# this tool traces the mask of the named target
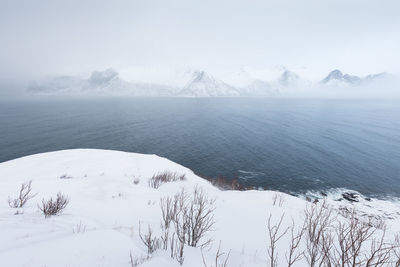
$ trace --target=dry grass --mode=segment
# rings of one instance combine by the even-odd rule
[[[164,183],[173,182],[186,180],[186,178],[185,174],[179,174],[175,172],[165,171],[164,172],[158,173],[153,175],[150,179],[148,183],[150,187],[157,189],[158,188]]]
[[[212,177],[204,176],[200,174],[196,173],[196,175],[210,182],[214,186],[222,190],[234,190],[243,191],[252,190],[256,190],[258,189],[254,186],[244,185],[244,184],[240,182],[238,178],[228,178],[221,175],[217,177]]]
[[[52,196],[51,198],[47,200],[43,199],[42,202],[41,206],[38,206],[39,208],[45,216],[46,218],[51,216],[60,214],[66,207],[68,205],[69,201],[68,197],[64,195],[59,192],[55,200],[53,200]]]

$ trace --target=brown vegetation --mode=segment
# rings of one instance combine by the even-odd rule
[[[69,202],[69,201],[68,197],[64,195],[59,192],[55,200],[54,201],[52,197],[48,200],[43,199],[42,202],[41,206],[38,205],[39,208],[45,216],[46,218],[52,216],[52,215],[56,215],[60,213],[65,209]]]
[[[148,182],[149,186],[156,189],[160,187],[162,184],[170,182],[181,181],[186,180],[186,178],[185,174],[182,174],[182,175],[175,172],[165,171],[157,174],[154,174],[149,180]]]
[[[228,178],[221,175],[217,177],[210,177],[201,175],[197,173],[196,174],[196,175],[210,182],[214,186],[222,190],[234,190],[243,191],[252,190],[256,190],[258,189],[254,186],[244,185],[244,184],[240,182],[238,178]]]

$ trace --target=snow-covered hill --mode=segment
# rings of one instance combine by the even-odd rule
[[[205,248],[185,246],[183,266],[192,267],[204,267],[203,260],[210,266],[214,262],[218,245],[221,241],[222,261],[230,250],[227,266],[269,266],[268,249],[267,219],[271,216],[271,223],[277,224],[283,214],[282,230],[294,223],[301,226],[304,215],[304,210],[307,205],[316,205],[290,195],[271,191],[221,191],[183,166],[157,156],[106,150],[77,149],[39,154],[0,163],[0,254],[1,266],[13,267],[66,266],[113,266],[131,266],[130,255],[144,266],[180,266],[178,262],[170,257],[170,249],[158,249],[147,259],[147,250],[139,235],[139,225],[142,235],[151,227],[155,236],[160,236],[162,232],[160,225],[161,218],[160,199],[167,196],[173,196],[184,189],[190,198],[196,188],[204,191],[209,199],[215,198],[214,223],[212,231],[206,232],[206,237],[212,239],[211,245]],[[351,203],[344,200],[340,202],[327,199],[333,207],[338,221],[343,219],[338,213],[354,208],[364,216],[379,216],[386,219],[389,238],[399,231],[400,223],[397,204],[391,202],[375,200],[365,200],[360,198],[360,202]],[[45,218],[38,207],[42,200],[55,196],[59,192],[69,197],[69,204],[61,215]],[[6,198],[18,195],[21,183],[32,180],[32,194],[37,194],[22,208],[10,208]],[[149,180],[153,175],[165,171],[170,171],[186,176],[183,181],[165,183],[156,189],[149,186]],[[277,243],[278,259],[278,266],[286,266],[285,254],[290,238],[289,232]],[[293,266],[307,266],[306,260],[303,258]],[[301,243],[300,248],[305,250],[305,244]]]

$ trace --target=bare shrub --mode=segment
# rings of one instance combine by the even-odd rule
[[[140,265],[142,264],[149,259],[148,257],[144,257],[144,256],[139,257],[135,256],[135,258],[132,254],[132,252],[130,252],[130,258],[129,262],[131,267],[135,267]]]
[[[290,229],[291,231],[289,247],[285,254],[287,266],[290,267],[304,258],[308,266],[313,267],[319,266],[334,267],[338,266],[343,267],[387,267],[391,266],[400,267],[400,237],[396,236],[394,241],[385,239],[386,229],[385,223],[379,218],[372,216],[358,215],[355,210],[339,208],[338,212],[339,217],[335,216],[332,207],[328,205],[326,201],[320,203],[310,204],[306,207],[303,225],[296,230],[294,220],[292,226],[285,229],[281,229],[283,214],[278,223],[274,225],[271,224],[271,214],[268,220],[268,226],[269,242],[267,251],[271,267],[276,267],[278,263],[278,253],[276,253],[276,244],[286,233]],[[273,201],[278,204],[278,196],[274,196]]]
[[[172,197],[165,197],[160,199],[161,217],[161,227],[162,233],[160,239],[160,244],[165,251],[170,247],[170,256],[178,261],[182,265],[184,261],[184,256],[185,246],[191,246],[193,247],[204,246],[210,243],[212,239],[205,239],[206,234],[211,231],[214,224],[213,213],[215,209],[215,200],[208,197],[206,193],[201,189],[196,187],[191,197],[190,198],[183,189]]]
[[[295,224],[293,220],[291,228],[291,237],[289,245],[289,252],[285,255],[288,267],[292,267],[295,263],[303,258],[304,251],[299,251],[299,246],[302,240],[305,230],[305,222],[300,229],[295,232]]]
[[[186,240],[187,240],[186,236],[187,230],[188,227],[186,218],[188,197],[183,188],[179,193],[175,194],[173,200],[173,206],[175,210],[173,220],[175,231],[177,238],[183,245],[186,244]]]
[[[186,180],[186,178],[185,174],[179,175],[181,174],[175,173],[177,172],[164,171],[164,172],[156,174],[153,175],[152,178],[150,178],[148,182],[149,186],[156,189],[160,187],[162,184],[170,182],[181,181]]]
[[[213,213],[215,209],[215,199],[210,199],[204,191],[200,188],[196,186],[191,198],[187,197],[184,191],[179,194],[177,199],[178,201],[177,205],[178,209],[174,221],[177,238],[184,241],[188,245],[193,247],[204,246],[210,243],[212,239],[203,240],[207,232],[211,231],[214,224],[214,217]]]
[[[55,200],[54,201],[52,197],[48,200],[43,199],[42,202],[41,206],[38,205],[39,208],[45,216],[46,218],[51,216],[54,215],[60,214],[66,207],[68,205],[69,201],[68,197],[64,195],[59,192]]]
[[[285,199],[284,200],[284,195],[280,193],[275,193],[273,196],[273,205],[275,206],[277,203],[279,207],[282,207],[283,204]]]
[[[310,267],[312,267],[326,263],[327,257],[326,253],[329,252],[329,247],[331,247],[331,242],[332,240],[329,235],[332,225],[334,218],[332,214],[332,209],[325,201],[320,204],[311,204],[306,208],[305,213],[305,226],[306,246],[305,257]]]
[[[136,177],[135,179],[134,177],[133,183],[136,185],[140,183],[140,179]]]
[[[278,193],[275,193],[272,198],[273,202],[273,206],[275,206],[278,198]]]
[[[339,221],[336,228],[337,244],[335,247],[335,254],[334,259],[335,263],[341,266],[355,266],[360,263],[358,262],[360,255],[362,246],[365,242],[369,238],[373,235],[375,231],[371,227],[364,223],[357,220],[354,211],[350,218],[343,222]]]
[[[202,246],[209,243],[212,240],[208,240],[200,244],[200,242],[205,236],[207,232],[211,231],[214,224],[215,224],[214,217],[213,213],[215,209],[215,199],[209,199],[206,193],[200,188],[196,187],[193,193],[193,197],[190,201],[188,211],[186,215],[188,224],[188,245],[193,247]]]
[[[18,197],[14,198],[8,197],[8,203],[11,208],[22,208],[27,202],[29,200],[36,196],[38,194],[32,194],[32,180],[29,181],[22,184],[21,183],[21,188],[20,188]]]
[[[393,250],[394,265],[395,267],[399,267],[400,265],[400,236],[397,234],[395,237],[394,242],[395,248]]]
[[[171,242],[171,255],[173,255],[172,258],[176,259],[180,264],[181,265],[183,264],[185,257],[184,258],[185,245],[185,241],[186,240],[177,238],[175,240],[173,235]],[[174,241],[176,243],[173,245]]]
[[[139,224],[139,236],[144,245],[147,247],[147,257],[150,258],[151,254],[160,248],[160,240],[156,236],[155,237],[149,224],[148,228],[148,232],[143,235],[142,235],[140,227],[140,222]]]
[[[306,244],[307,248],[305,252],[305,256],[310,266],[321,266],[364,267],[380,266],[400,266],[400,262],[397,252],[400,246],[398,242],[387,242],[385,239],[386,228],[378,229],[375,224],[373,219],[370,218],[367,220],[359,218],[354,210],[346,213],[345,217],[335,223],[332,214],[332,209],[324,202],[320,205],[313,205],[306,209],[305,224]]]
[[[211,265],[207,265],[205,259],[204,260],[203,250],[201,250],[203,263],[204,267],[227,267],[227,263],[230,255],[230,250],[227,254],[224,252],[220,252],[221,241],[220,240],[219,245],[215,256],[215,260],[214,265],[210,264]],[[225,256],[225,260],[220,258],[224,256]],[[219,261],[221,260],[222,262]]]
[[[165,232],[168,224],[168,232],[172,220],[175,232],[173,234],[170,239],[170,250],[171,258],[175,259],[182,265],[184,261],[184,252],[186,243],[186,239],[187,225],[183,219],[183,214],[185,214],[186,207],[188,198],[183,188],[179,193],[175,194],[173,198],[168,198],[163,202],[161,202],[162,207],[162,211],[163,217],[162,224],[164,224],[163,233],[163,240],[169,234]]]
[[[389,265],[399,261],[391,258],[395,255],[395,251],[396,245],[394,244],[389,244],[385,242],[385,238],[386,228],[382,234],[380,238],[373,238],[370,247],[369,252],[364,260],[363,258],[359,261],[367,267],[374,266],[391,266]],[[353,258],[353,262],[359,258]]]
[[[337,233],[337,243],[335,246],[335,253],[333,254],[334,264],[340,266],[364,266],[368,267],[373,266],[400,266],[400,262],[397,253],[399,246],[397,239],[392,242],[386,242],[385,240],[386,228],[382,229],[378,229],[369,221],[363,221],[356,216],[355,211],[353,214],[346,222],[339,222],[336,233]]]
[[[270,259],[270,266],[273,267],[277,267],[277,260],[278,254],[276,251],[276,245],[279,240],[286,234],[289,229],[289,228],[284,229],[286,230],[280,231],[280,230],[283,218],[284,218],[284,214],[282,214],[278,223],[274,225],[271,224],[271,222],[272,214],[271,213],[268,219],[268,226],[269,246],[267,250],[268,255]]]
[[[170,229],[174,219],[176,218],[177,208],[177,204],[172,197],[166,197],[160,199],[160,206],[162,214],[161,225],[162,234],[161,239],[164,251],[165,250],[167,250],[170,237]]]

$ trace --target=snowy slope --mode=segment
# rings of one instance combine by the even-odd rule
[[[143,230],[150,224],[157,235],[160,230],[160,213],[159,201],[162,196],[172,196],[183,188],[189,193],[197,186],[216,199],[215,224],[212,231],[208,234],[214,241],[211,247],[203,250],[204,259],[212,264],[219,241],[223,252],[231,251],[227,266],[266,266],[268,260],[266,255],[267,245],[266,220],[271,213],[274,223],[285,212],[283,225],[288,226],[294,221],[300,224],[307,202],[296,197],[271,191],[221,191],[197,176],[189,169],[158,156],[105,150],[80,149],[38,154],[6,162],[0,164],[0,234],[0,252],[1,266],[11,267],[16,266],[86,266],[129,266],[129,256],[131,252],[134,257],[142,257],[146,255],[146,249],[138,235],[140,220]],[[354,206],[366,213],[374,213],[376,209],[384,210],[383,216],[393,218],[387,221],[391,231],[398,231],[400,226],[395,204],[384,201],[373,200],[354,204],[330,201],[333,205],[350,208]],[[58,191],[69,196],[70,202],[63,214],[45,219],[36,205],[44,198],[54,197]],[[18,211],[23,214],[14,215],[16,211],[8,206],[6,199],[18,193],[20,184],[28,180],[32,180],[33,191],[39,193]],[[165,184],[157,189],[150,188],[147,181],[154,173],[168,170],[187,175],[187,180]],[[159,250],[140,266],[179,266],[178,262],[169,258],[169,251]],[[184,266],[197,267],[203,266],[201,248],[186,247]],[[284,254],[288,239],[285,235],[279,245],[279,266],[284,266],[285,259]],[[281,205],[273,205],[275,195],[283,200]],[[80,224],[85,230],[76,234]],[[304,260],[294,266],[306,266]]]

